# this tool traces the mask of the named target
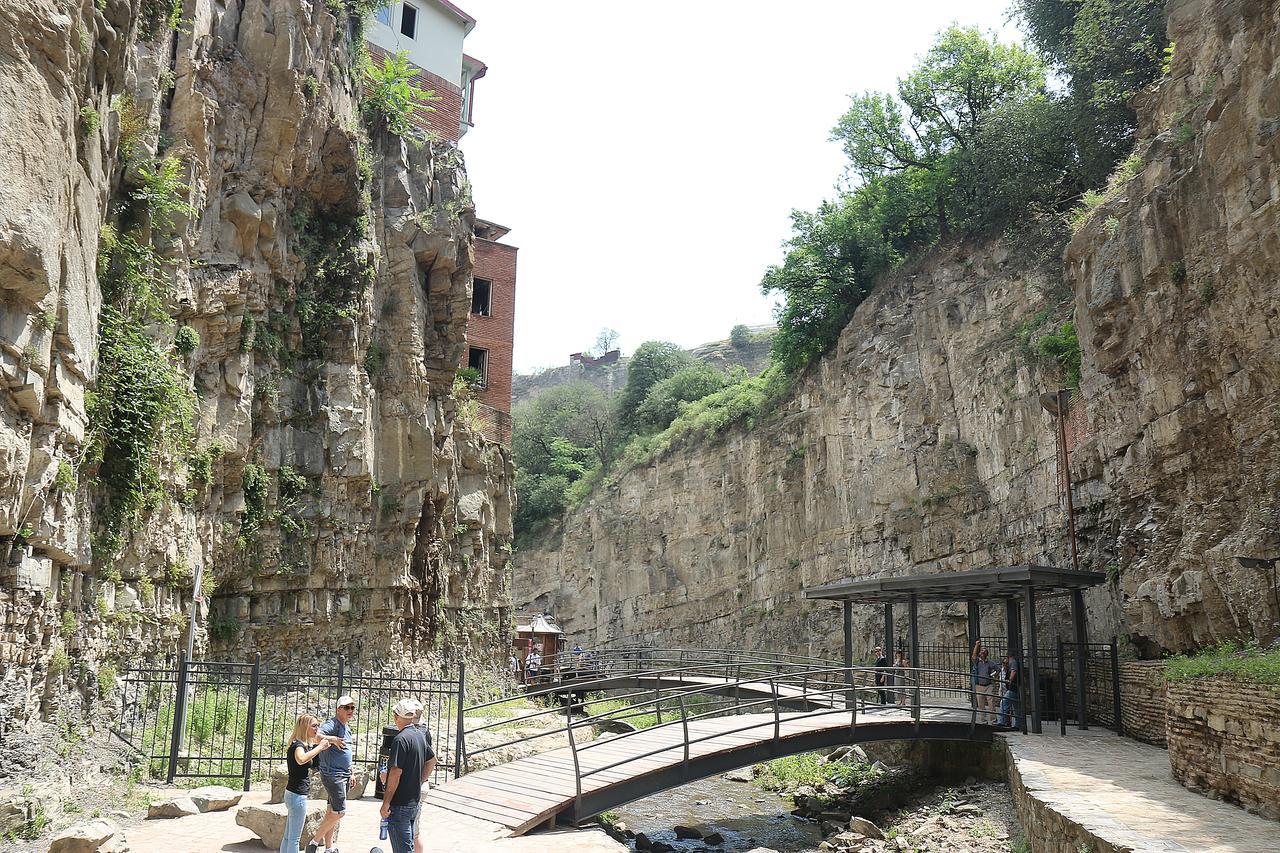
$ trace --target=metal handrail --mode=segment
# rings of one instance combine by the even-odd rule
[[[964,706],[924,704],[921,693],[976,694],[971,683],[967,689],[954,686],[927,686],[921,683],[928,676],[964,677],[965,673],[937,668],[884,669],[871,666],[806,666],[775,660],[742,660],[756,655],[734,651],[735,660],[639,670],[630,667],[654,663],[651,653],[641,657],[629,651],[616,650],[618,661],[626,664],[625,675],[639,679],[654,678],[655,688],[642,688],[615,698],[640,700],[609,711],[573,719],[573,699],[563,709],[554,707],[464,730],[468,734],[557,713],[565,713],[565,728],[574,764],[576,785],[575,800],[580,809],[583,779],[630,762],[675,749],[682,749],[682,762],[687,770],[692,744],[768,725],[768,721],[755,720],[743,726],[694,737],[689,723],[763,705],[771,705],[774,743],[781,741],[782,703],[801,703],[807,710],[794,713],[810,717],[849,712],[851,732],[858,728],[858,705],[868,696],[887,692],[895,697],[910,696],[910,718],[918,734],[924,709],[954,710]],[[680,743],[667,745],[583,771],[579,754],[597,746],[673,725],[681,726]],[[607,721],[621,721],[650,714],[650,707],[657,716],[658,725],[579,745],[573,730]],[[732,690],[732,707],[690,714],[686,698],[722,694]],[[716,683],[679,686],[663,692],[663,676],[717,676]],[[620,673],[604,675],[593,671],[594,678],[573,681],[573,694],[615,683]],[[469,757],[560,732],[554,728],[467,753]],[[767,686],[768,697],[742,702],[741,691],[745,686],[757,689]],[[527,698],[565,694],[564,684],[528,692]],[[669,707],[673,701],[679,710],[679,718],[662,722],[661,711],[664,700]],[[970,737],[977,731],[976,702],[970,701]],[[472,711],[509,701],[510,696],[468,707]],[[876,675],[892,675],[895,685],[874,685]],[[798,691],[784,694],[782,688],[798,686]],[[860,672],[864,677],[861,686],[855,683]],[[706,654],[709,650],[695,650],[694,655]],[[823,698],[825,708],[812,700]]]

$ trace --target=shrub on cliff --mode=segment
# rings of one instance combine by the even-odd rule
[[[617,397],[615,415],[617,424],[624,434],[634,433],[642,427],[637,418],[637,412],[652,388],[658,383],[694,363],[693,357],[675,344],[662,341],[646,341],[638,347],[628,361],[626,384]]]
[[[385,57],[381,65],[369,58],[365,59],[363,71],[364,85],[361,107],[366,119],[372,124],[384,123],[386,128],[396,135],[404,136],[413,129],[413,120],[419,112],[431,112],[435,110],[428,102],[439,99],[434,91],[424,89],[413,84],[417,71],[409,60],[407,51],[402,50]]]
[[[725,374],[704,362],[697,362],[654,384],[636,411],[635,422],[640,429],[658,431],[666,429],[689,403],[699,400],[725,387],[728,381]]]

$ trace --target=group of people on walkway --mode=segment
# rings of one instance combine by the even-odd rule
[[[286,826],[278,853],[299,853],[312,772],[318,772],[328,803],[327,813],[306,846],[306,853],[338,853],[336,842],[338,828],[346,812],[347,796],[356,789],[352,768],[351,722],[358,710],[354,698],[346,694],[339,698],[332,717],[323,722],[311,713],[298,716],[285,754],[288,777],[284,798],[287,813]],[[409,697],[396,702],[392,713],[397,730],[384,764],[379,767],[384,790],[380,812],[393,853],[421,853],[423,848],[418,829],[423,794],[437,762],[430,733],[422,721],[423,704]]]
[[[566,665],[564,652],[554,655],[550,664],[544,664],[544,659],[536,644],[530,644],[527,654],[521,659],[516,649],[509,656],[509,670],[513,679],[524,684],[536,684],[540,679],[553,675],[558,672],[570,671],[576,673],[597,671],[599,667],[599,659],[594,651],[584,652],[580,644],[576,644],[569,654],[569,660]]]
[[[1015,729],[1020,718],[1020,669],[1016,656],[1007,651],[1000,663],[991,661],[987,647],[979,640],[974,646],[971,655],[971,687],[973,691],[978,723]],[[915,682],[907,674],[911,666],[904,650],[898,649],[891,664],[881,645],[872,649],[875,657],[875,684],[880,705],[906,705],[911,703],[913,691],[906,688]]]
[[[977,712],[976,721],[981,724],[988,724],[1012,729],[1016,727],[1020,718],[1020,669],[1016,656],[1007,650],[1000,665],[990,661],[988,648],[980,640],[975,643],[971,655],[971,681]]]

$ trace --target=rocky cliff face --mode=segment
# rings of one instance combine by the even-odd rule
[[[351,68],[360,40],[358,23],[301,0],[187,3],[176,30],[170,4],[153,0],[74,4],[29,0],[0,7],[0,115],[8,189],[0,199],[0,552],[0,660],[6,685],[0,701],[23,715],[90,698],[129,660],[177,651],[196,574],[202,569],[206,596],[198,614],[198,644],[237,657],[256,649],[281,658],[346,653],[368,668],[409,656],[427,662],[446,640],[487,656],[505,631],[512,494],[509,453],[481,439],[470,403],[452,392],[470,302],[473,208],[459,152],[447,143],[408,141],[365,125]]]
[[[778,415],[751,431],[736,429],[714,442],[675,450],[652,465],[624,472],[516,561],[516,600],[552,610],[568,632],[593,636],[830,652],[838,650],[839,612],[803,601],[803,588],[844,577],[931,572],[1027,562],[1069,566],[1054,420],[1040,406],[1038,396],[1062,381],[1023,345],[1074,312],[1083,351],[1083,380],[1068,421],[1082,566],[1107,572],[1112,582],[1086,595],[1094,636],[1123,635],[1143,654],[1180,650],[1232,636],[1274,636],[1278,614],[1264,573],[1236,565],[1233,554],[1276,554],[1279,473],[1280,263],[1280,66],[1280,8],[1271,2],[1171,2],[1169,36],[1178,43],[1172,75],[1142,103],[1141,173],[1098,210],[1068,245],[1064,264],[1033,270],[1003,243],[945,248],[894,274],[860,308],[833,351],[805,374]],[[922,607],[926,636],[957,641],[965,636],[962,608]],[[877,635],[878,615],[867,608],[857,626],[864,644]]]

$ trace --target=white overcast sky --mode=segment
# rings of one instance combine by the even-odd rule
[[[480,216],[511,227],[507,241],[519,246],[514,365],[518,373],[567,363],[568,353],[590,347],[602,326],[616,329],[627,354],[646,339],[665,339],[687,347],[726,337],[732,325],[770,323],[772,306],[757,287],[766,267],[781,260],[792,208],[810,209],[833,194],[845,157],[827,137],[854,92],[891,89],[928,47],[937,31],[953,22],[998,31],[1006,41],[1019,36],[1007,19],[1008,0],[788,0],[655,0],[625,3],[617,0],[456,0],[479,23],[466,41],[466,52],[489,64],[489,72],[476,86],[475,125],[462,142]]]

